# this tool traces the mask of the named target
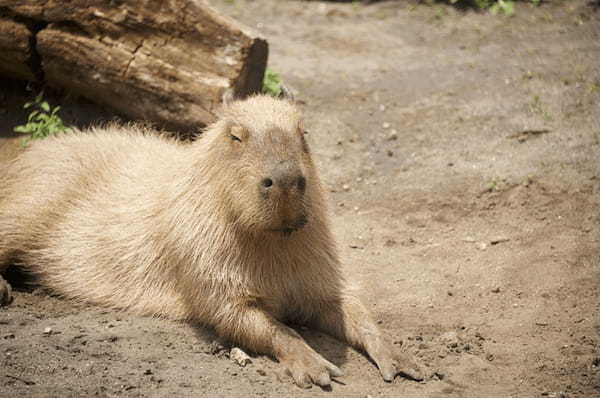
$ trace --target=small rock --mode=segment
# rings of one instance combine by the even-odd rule
[[[392,157],[394,156],[394,152],[392,150],[388,150],[387,153],[388,157]]]
[[[384,244],[385,247],[391,247],[396,245],[398,243],[393,239],[387,239]]]
[[[151,369],[147,369],[142,373],[145,375],[152,375],[153,373]]]
[[[344,184],[342,187],[344,191],[349,191],[350,187],[348,184]]]
[[[497,244],[510,241],[510,239],[506,237],[499,237],[492,239],[490,242],[491,245],[497,245]]]
[[[382,124],[382,128],[385,129],[387,129],[391,127],[391,124],[387,122],[385,122]]]
[[[239,348],[237,347],[233,347],[235,348],[232,348],[229,355],[231,360],[232,360],[239,365],[239,366],[244,367],[248,364],[252,363],[252,361],[250,357],[243,351]]]
[[[382,104],[380,104],[379,107],[379,111],[383,112],[384,111],[386,110],[386,106]]]
[[[206,353],[210,353],[210,354],[218,356],[222,356],[225,351],[226,351],[226,348],[220,341],[216,340],[210,344]]]
[[[46,327],[43,332],[43,334],[48,335],[52,334],[53,331],[51,327]]]
[[[476,245],[479,250],[485,251],[487,247],[487,244],[482,242],[478,242],[480,243],[476,243],[478,244]]]
[[[398,139],[398,135],[397,130],[393,129],[392,129],[388,137],[388,140],[392,140],[390,141],[396,140]]]
[[[453,331],[450,331],[443,334],[439,337],[440,342],[450,348],[455,348],[459,346],[460,340],[457,333]]]
[[[257,369],[257,373],[261,376],[266,376],[267,374],[265,370],[261,369]]]
[[[493,293],[498,293],[502,290],[498,287],[494,288],[490,291]]]

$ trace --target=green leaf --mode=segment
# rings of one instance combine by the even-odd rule
[[[490,11],[493,15],[498,15],[496,14],[501,13],[507,16],[512,16],[514,13],[514,2],[510,0],[498,0],[497,2],[492,5],[489,9]]]
[[[26,125],[22,125],[14,127],[13,131],[19,133],[31,133],[32,131],[32,129],[30,125],[28,124]]]
[[[281,78],[276,72],[269,68],[266,68],[264,77],[263,81],[263,85],[262,92],[276,97],[281,94]]]
[[[43,92],[37,95],[34,101],[26,103],[24,107],[27,108],[34,106],[37,108],[28,115],[26,124],[14,128],[14,132],[29,134],[27,138],[22,141],[22,146],[26,146],[33,139],[42,139],[55,134],[65,131],[71,131],[66,126],[58,114],[61,107],[59,106],[52,108],[48,102],[43,100]]]
[[[501,1],[503,11],[506,16],[512,16],[514,13],[514,2],[509,0],[505,1],[499,0],[500,3]]]
[[[31,122],[34,117],[39,114],[39,111],[35,110],[36,111],[32,111],[29,115],[28,118],[28,122]]]

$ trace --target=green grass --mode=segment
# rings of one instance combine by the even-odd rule
[[[529,108],[532,113],[536,113],[541,115],[545,121],[552,121],[554,118],[550,112],[544,107],[540,98],[538,95],[534,95],[533,99],[530,105],[529,104]]]
[[[15,132],[29,135],[21,141],[21,146],[26,147],[32,139],[42,139],[61,132],[65,132],[70,130],[64,123],[58,114],[60,106],[51,108],[48,102],[43,99],[43,92],[41,92],[34,100],[25,104],[24,109],[33,109],[29,115],[25,124],[14,127]]]
[[[495,178],[492,178],[486,185],[486,191],[491,192],[498,190],[498,183]]]
[[[514,4],[519,0],[438,0],[437,1],[449,4],[462,9],[469,9],[488,10],[493,14],[500,14],[508,16],[514,15]],[[541,4],[541,0],[521,0],[520,3],[529,3],[537,6]]]
[[[282,86],[282,81],[280,77],[276,72],[271,69],[267,67],[265,71],[263,82],[262,93],[268,94],[272,96],[277,97],[281,95],[282,91],[281,84]]]

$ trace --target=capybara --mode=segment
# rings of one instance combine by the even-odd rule
[[[110,126],[62,135],[30,143],[28,148],[2,171],[0,185],[0,270],[16,263],[39,277],[41,282],[62,295],[141,314],[166,316],[212,326],[220,336],[241,347],[277,358],[300,387],[331,385],[331,378],[343,375],[339,368],[314,351],[286,322],[310,325],[365,351],[375,361],[385,381],[391,381],[399,372],[420,381],[420,367],[406,354],[397,351],[388,343],[359,300],[347,289],[330,229],[323,190],[304,135],[300,112],[291,101],[263,96],[256,96],[224,106],[219,119],[192,143],[183,143],[151,133],[142,128]]]

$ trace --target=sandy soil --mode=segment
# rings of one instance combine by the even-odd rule
[[[278,374],[278,364],[260,355],[243,369],[232,362],[209,331],[169,320],[134,317],[54,297],[42,289],[19,289],[14,304],[0,310],[0,397],[163,396],[200,396],[481,397],[600,397],[600,14],[583,1],[558,2],[537,8],[518,3],[515,17],[509,18],[396,1],[362,5],[311,2],[307,1],[212,1],[220,9],[262,32],[271,45],[270,65],[297,91],[306,113],[311,144],[329,190],[334,225],[348,277],[359,285],[365,301],[386,331],[436,373],[422,384],[398,378],[386,385],[368,359],[327,336],[302,330],[311,345],[345,370],[346,376],[329,391],[299,389]],[[23,120],[22,101],[32,96],[18,85],[4,82],[0,100],[0,125],[5,132]],[[113,117],[111,112],[73,98],[59,98],[66,120],[80,124]]]

